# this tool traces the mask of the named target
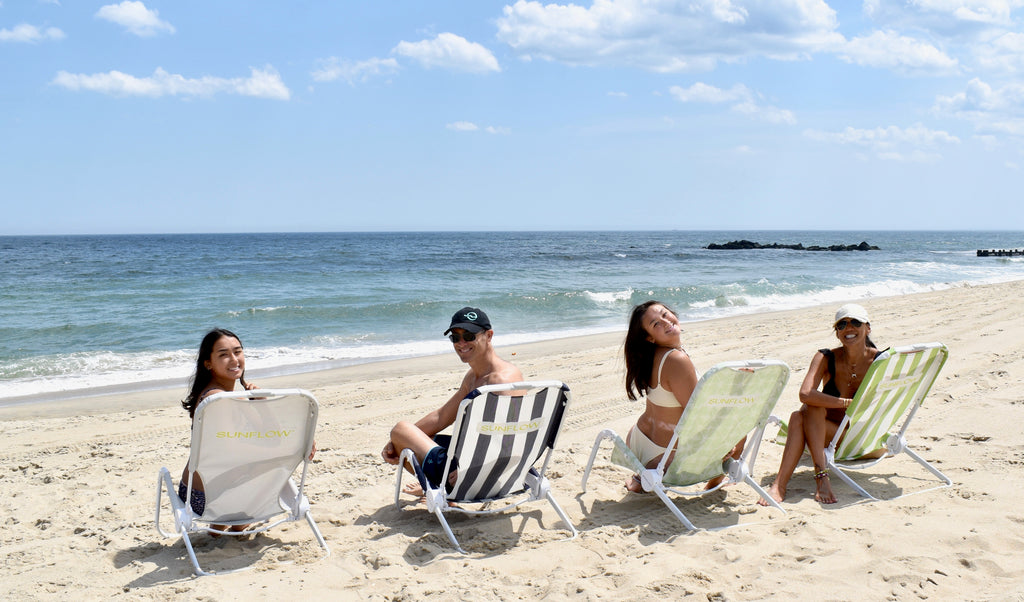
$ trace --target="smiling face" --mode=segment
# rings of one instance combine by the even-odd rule
[[[481,331],[475,334],[461,328],[456,328],[451,330],[453,348],[462,362],[468,363],[475,357],[486,352],[489,343],[493,334],[492,330]],[[466,335],[471,336],[473,340],[466,340]]]
[[[244,351],[240,342],[236,337],[223,336],[214,343],[210,358],[205,361],[205,366],[213,375],[212,381],[225,390],[232,390],[235,382],[243,375],[245,367],[245,358]]]
[[[871,331],[869,323],[859,321],[851,319],[843,319],[836,323],[835,328],[836,335],[840,342],[844,345],[854,344],[860,342],[865,342],[867,336]]]
[[[661,304],[653,304],[645,312],[642,319],[642,325],[647,335],[647,340],[657,345],[672,348],[679,347],[681,330],[677,316]]]

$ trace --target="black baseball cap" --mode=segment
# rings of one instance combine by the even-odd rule
[[[472,333],[477,333],[491,329],[491,325],[487,316],[483,311],[477,308],[468,307],[464,307],[453,315],[450,326],[443,334],[446,335],[456,328],[462,329]]]

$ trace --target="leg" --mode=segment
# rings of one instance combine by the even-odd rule
[[[742,454],[745,445],[746,437],[745,437],[739,441],[725,458],[723,458],[723,463],[730,458],[735,460],[739,460]],[[705,490],[715,489],[725,478],[725,475],[721,475],[708,481],[705,487]]]
[[[811,455],[815,471],[816,501],[826,504],[831,504],[837,501],[831,487],[824,453],[826,442],[832,440],[838,427],[826,418],[827,408],[805,406],[800,409],[804,414],[804,428],[806,443]]]
[[[789,421],[787,438],[778,473],[776,479],[768,489],[768,493],[778,502],[782,502],[786,496],[788,483],[800,460],[806,443],[804,433],[804,416],[799,410],[792,413]],[[757,502],[764,507],[770,504],[762,499]]]
[[[656,468],[660,462],[665,452],[665,448],[655,444],[640,430],[638,426],[634,425],[626,437],[626,444],[637,458],[643,463],[646,468]],[[633,474],[625,483],[626,488],[629,492],[638,493],[645,493],[639,475]]]
[[[396,450],[399,452],[404,449],[411,449],[414,453],[418,461],[422,463],[428,452],[433,448],[437,446],[433,439],[413,424],[405,421],[401,421],[391,430],[391,440]],[[408,471],[413,472],[412,468],[407,462],[406,467]]]

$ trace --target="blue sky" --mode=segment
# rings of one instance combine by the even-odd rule
[[[606,0],[571,3],[401,0],[352,2],[0,0],[0,234],[412,230],[637,229],[1024,229],[1024,0],[868,0],[861,3],[813,0]]]

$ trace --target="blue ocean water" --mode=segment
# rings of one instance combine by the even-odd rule
[[[1024,279],[1022,258],[977,258],[976,248],[1024,248],[1023,232],[930,232],[674,231],[662,232],[365,233],[160,235],[0,237],[0,399],[31,395],[68,396],[92,387],[188,380],[201,335],[216,325],[238,332],[246,347],[250,375],[277,374],[378,360],[448,352],[450,345],[441,336],[452,313],[464,305],[480,306],[492,317],[499,345],[624,329],[629,306],[653,297],[673,305],[686,321],[977,284]],[[738,239],[810,246],[869,242],[882,250],[866,252],[818,252],[783,250],[711,251],[704,246]]]

